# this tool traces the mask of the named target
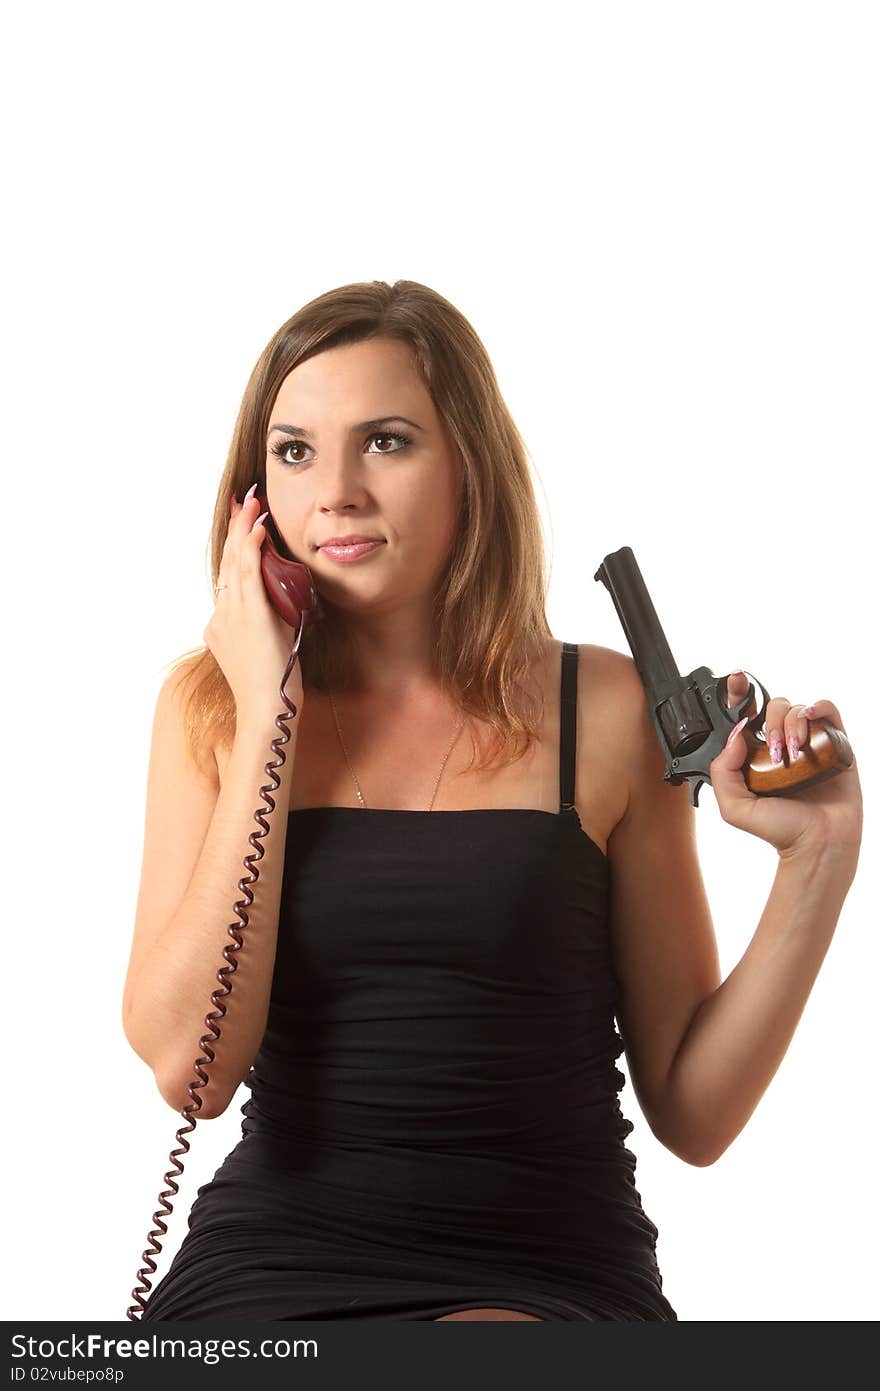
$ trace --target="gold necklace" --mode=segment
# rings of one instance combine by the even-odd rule
[[[357,793],[361,806],[366,810],[366,804],[357,777],[354,772],[342,734],[338,714],[332,693],[329,696],[340,741],[348,767],[354,781]],[[443,760],[434,787],[434,791],[428,811],[432,810],[441,777],[447,761],[464,722],[464,712],[462,712],[451,741]]]

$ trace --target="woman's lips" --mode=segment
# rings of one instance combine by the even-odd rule
[[[356,560],[362,556],[377,550],[385,541],[377,541],[361,542],[344,546],[321,546],[320,550],[322,554],[326,555],[330,558],[344,563]]]

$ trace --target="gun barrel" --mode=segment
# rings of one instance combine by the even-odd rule
[[[632,550],[629,546],[625,546],[605,557],[593,578],[606,584],[630,646],[635,664],[646,688],[654,693],[664,682],[679,680],[680,674]]]

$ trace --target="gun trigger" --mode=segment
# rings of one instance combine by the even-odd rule
[[[698,808],[698,800],[699,792],[705,780],[698,777],[691,782],[691,804],[694,808]]]

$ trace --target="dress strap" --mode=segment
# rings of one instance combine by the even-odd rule
[[[575,779],[578,644],[562,642],[561,702],[560,706],[560,812],[574,808]]]

